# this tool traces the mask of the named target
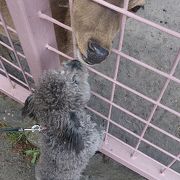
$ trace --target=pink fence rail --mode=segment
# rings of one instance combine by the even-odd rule
[[[110,157],[149,179],[170,180],[168,179],[179,180],[180,178],[180,174],[171,168],[176,162],[180,163],[180,149],[178,153],[174,154],[159,146],[151,142],[145,138],[145,134],[148,128],[150,127],[163,134],[180,144],[180,139],[167,131],[153,124],[152,119],[157,108],[161,108],[174,115],[180,118],[180,112],[177,111],[163,104],[161,101],[171,81],[180,85],[180,79],[174,76],[177,67],[180,62],[180,49],[177,53],[177,57],[173,60],[173,64],[169,73],[164,72],[122,52],[126,22],[127,16],[147,25],[180,39],[180,33],[164,27],[127,11],[129,0],[124,0],[124,7],[122,8],[113,5],[103,0],[91,0],[96,3],[100,4],[117,12],[122,14],[120,28],[120,37],[118,47],[118,49],[112,49],[112,53],[117,55],[113,78],[102,73],[91,67],[89,67],[90,72],[94,73],[100,77],[107,80],[112,83],[112,89],[110,99],[104,97],[96,92],[92,91],[92,95],[100,99],[105,103],[109,104],[109,110],[107,116],[104,115],[96,109],[88,106],[87,109],[101,118],[107,120],[106,135],[101,151]],[[57,49],[53,23],[73,33],[73,28],[62,23],[51,17],[51,13],[48,0],[30,0],[22,0],[16,1],[6,0],[7,4],[15,25],[16,29],[15,31],[12,27],[7,26],[0,11],[0,26],[3,26],[10,45],[9,45],[0,40],[1,45],[13,52],[17,61],[17,66],[4,57],[0,56],[1,69],[0,82],[0,90],[13,98],[19,102],[23,103],[26,98],[31,92],[33,90],[27,78],[34,78],[35,82],[38,82],[38,78],[44,70],[51,68],[57,68],[59,65],[59,55],[67,59],[73,59],[73,58]],[[117,80],[121,58],[125,58],[129,61],[149,70],[166,79],[163,87],[157,99],[156,100],[122,83]],[[147,119],[141,117],[114,102],[115,90],[118,86],[144,99],[153,105],[153,106]],[[139,135],[112,120],[112,110],[114,107],[125,113],[144,124],[143,130]],[[142,143],[145,143],[171,158],[171,161],[165,165],[140,151],[139,148]],[[137,144],[133,147],[129,145],[113,135],[109,130],[111,123],[121,131],[125,131],[137,139]],[[9,32],[16,33],[17,30],[24,53],[18,52],[15,48],[11,39]],[[7,71],[4,65],[5,62],[14,67],[16,70],[21,72],[23,77],[23,81],[14,76]],[[19,57],[27,59],[31,72],[31,74],[23,69]],[[71,14],[73,9],[73,1],[69,0]],[[75,47],[74,45],[74,56],[76,56]],[[73,41],[75,46],[75,39],[73,35]]]

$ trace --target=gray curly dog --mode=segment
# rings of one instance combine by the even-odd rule
[[[73,60],[63,65],[62,69],[58,71],[53,70],[48,72],[43,75],[33,94],[26,99],[25,105],[22,111],[22,115],[37,119],[39,123],[42,127],[46,127],[46,129],[40,133],[40,147],[41,155],[36,167],[36,180],[79,180],[83,171],[88,163],[90,158],[94,155],[102,143],[103,135],[103,131],[98,131],[96,128],[96,124],[91,121],[90,116],[86,114],[85,107],[90,97],[90,88],[88,82],[88,73],[86,67],[77,60]]]

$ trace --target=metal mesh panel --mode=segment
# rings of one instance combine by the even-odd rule
[[[142,43],[142,51],[138,55],[128,51],[127,44],[133,37],[125,38],[128,31],[127,26],[127,17],[133,18],[131,23],[135,23],[135,27],[145,25],[145,28],[153,28],[155,33],[166,33],[169,38],[178,43],[180,38],[180,33],[162,26],[158,24],[127,11],[128,4],[129,0],[124,0],[124,7],[120,8],[102,0],[92,0],[95,2],[122,14],[120,28],[120,34],[109,58],[112,61],[107,61],[102,65],[95,67],[88,67],[90,72],[90,83],[92,87],[92,96],[87,108],[91,114],[93,119],[97,119],[97,122],[104,125],[106,130],[106,136],[101,151],[115,160],[125,165],[133,170],[150,179],[160,179],[167,180],[171,179],[175,180],[180,178],[180,171],[179,167],[180,155],[180,143],[178,126],[180,118],[179,103],[179,96],[180,81],[178,72],[180,57],[180,50],[176,49],[174,57],[172,56],[168,67],[163,66],[163,64],[158,64],[159,61],[149,61],[145,51],[153,55],[159,48],[152,50],[145,41],[138,39],[135,43]],[[38,19],[44,23],[52,23],[71,32],[74,32],[71,27],[62,23],[51,17],[51,14],[44,12],[45,4],[35,11]],[[72,59],[76,57],[75,42],[73,33],[74,57],[72,57],[58,50],[56,44],[52,44],[52,41],[44,43],[42,51],[56,56],[60,56],[66,59]],[[15,47],[13,47],[13,43],[9,37],[8,31],[16,31],[5,24],[1,16],[1,24],[4,28],[10,44],[9,46],[0,40],[0,44],[14,52],[17,62],[19,56],[24,57],[20,52],[15,51]],[[13,83],[11,77],[4,66],[5,58],[1,56],[1,67],[2,71],[6,77],[5,81],[9,80],[13,89]],[[22,68],[18,62],[19,67],[15,68],[20,70],[25,81],[23,85],[30,89],[29,83],[26,76],[31,77],[30,73],[22,71]],[[71,15],[73,7],[73,1],[69,0],[69,4]],[[132,48],[136,48],[132,41]],[[168,61],[167,56],[163,59]],[[9,1],[9,8],[12,3]],[[33,69],[33,63],[30,68]],[[34,43],[37,41],[34,38]]]

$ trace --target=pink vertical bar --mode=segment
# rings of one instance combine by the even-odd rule
[[[45,11],[47,15],[51,16],[50,6],[49,4],[49,0],[17,0],[19,1],[6,0],[8,8],[12,17],[15,26],[26,57],[32,74],[36,83],[38,82],[39,77],[43,72],[44,70],[51,69],[55,69],[60,66],[59,57],[58,55],[50,51],[47,51],[45,47],[46,44],[50,44],[57,48],[53,24],[39,18],[38,11]]]
[[[121,51],[124,37],[125,26],[126,22],[126,17],[127,16],[123,15],[122,16],[120,19],[120,36],[118,48],[118,51]],[[110,122],[111,115],[112,109],[112,104],[114,97],[116,84],[114,83],[113,82],[112,92],[110,101],[111,103],[110,102],[110,107],[108,117],[108,121],[106,131],[106,133],[108,133]],[[116,81],[118,73],[119,66],[120,62],[120,57],[121,57],[118,53],[116,63],[115,72],[113,80]],[[124,0],[124,4],[123,5],[124,9],[128,10],[126,9],[128,9],[129,0]],[[106,137],[108,136],[105,136],[105,143],[107,139]]]
[[[31,90],[30,86],[27,79],[21,64],[20,61],[19,57],[18,56],[13,43],[11,39],[10,35],[6,26],[5,20],[4,19],[0,11],[0,18],[2,22],[5,32],[8,38],[10,44],[15,56],[15,58],[19,66],[22,70],[22,73],[25,81],[28,86],[29,90]]]
[[[164,94],[165,90],[166,90],[168,85],[170,81],[170,79],[168,78],[164,86],[161,91],[160,96],[159,96],[157,101],[156,102],[156,103],[153,108],[149,117],[147,121],[147,123],[143,130],[139,140],[136,146],[134,152],[133,150],[132,157],[137,150],[146,131],[149,125],[156,110]],[[175,72],[176,68],[180,60],[180,49],[176,58],[175,58],[173,66],[171,70],[170,75],[171,77]]]

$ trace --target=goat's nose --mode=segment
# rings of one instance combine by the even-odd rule
[[[109,54],[109,51],[106,49],[100,46],[99,43],[96,42],[92,40],[91,39],[88,43],[87,57],[87,61],[91,64],[96,64],[101,62],[106,59],[106,58]]]

